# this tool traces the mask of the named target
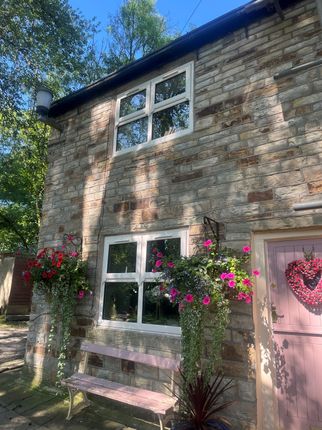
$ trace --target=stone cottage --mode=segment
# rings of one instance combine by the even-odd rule
[[[303,251],[314,250],[316,257],[322,257],[322,133],[322,59],[321,0],[255,0],[181,37],[158,51],[143,58],[96,82],[53,103],[49,115],[62,126],[62,132],[54,131],[49,144],[49,162],[39,246],[54,246],[60,242],[64,233],[72,232],[83,238],[83,255],[88,260],[94,295],[78,305],[73,334],[73,351],[70,361],[70,371],[79,361],[78,345],[85,338],[101,343],[170,356],[180,353],[180,332],[169,309],[162,321],[149,312],[148,292],[154,279],[148,263],[152,245],[168,243],[184,255],[193,252],[194,243],[203,238],[205,216],[221,224],[221,241],[234,249],[250,243],[253,250],[253,266],[261,270],[252,308],[244,304],[235,304],[224,348],[224,372],[236,381],[234,396],[239,400],[229,415],[236,429],[269,430],[322,429],[321,361],[322,357],[322,311],[302,305],[286,284],[285,273],[288,263],[303,256]],[[39,297],[34,297],[26,356],[26,364],[39,375],[51,376],[56,358],[45,354],[49,326],[45,305]],[[110,369],[99,356],[92,356],[89,363],[92,375],[108,375],[126,383],[145,385],[156,390],[163,388],[163,374],[149,372],[142,366],[129,373],[117,367]],[[119,253],[126,255],[126,261],[118,262]],[[111,304],[111,296],[117,297],[121,289],[123,294]]]

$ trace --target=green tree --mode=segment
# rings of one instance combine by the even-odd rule
[[[100,77],[103,72],[100,67],[94,42],[96,31],[96,22],[86,20],[76,11],[71,8],[66,0],[0,0],[0,185],[0,251],[13,251],[18,247],[27,248],[37,243],[37,238],[40,220],[44,180],[47,164],[47,145],[50,129],[38,121],[36,115],[31,112],[36,87],[41,83],[45,83],[53,90],[55,98],[61,96]]]
[[[71,8],[66,0],[0,0],[0,110],[3,114],[2,121],[12,117],[19,108],[25,107],[32,92],[39,83],[46,82],[54,92],[56,96],[60,96],[100,76],[101,70],[95,62],[95,47],[89,41],[93,39],[96,31],[96,24],[83,18],[80,14]],[[90,67],[86,66],[89,59]]]
[[[17,115],[16,125],[18,122],[20,126],[16,129],[13,137],[11,128],[2,126],[0,145],[1,150],[0,157],[0,252],[14,251],[18,248],[28,249],[32,245],[36,244],[40,222],[44,181],[47,165],[47,144],[49,132],[49,128],[35,120],[32,113],[25,112]]]
[[[155,0],[126,0],[121,6],[116,15],[109,17],[109,23],[107,30],[109,37],[109,48],[105,58],[105,63],[109,73],[133,61],[158,49],[178,35],[171,35],[169,31],[165,17],[158,14],[155,5]]]

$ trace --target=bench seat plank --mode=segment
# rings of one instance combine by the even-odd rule
[[[81,350],[86,352],[93,353],[136,362],[141,364],[145,364],[149,366],[156,367],[167,370],[178,371],[180,364],[180,360],[158,356],[137,352],[119,349],[102,345],[95,344],[83,342],[81,346]]]
[[[97,395],[127,404],[145,409],[161,415],[166,415],[173,407],[177,400],[164,394],[141,389],[135,387],[127,386],[114,382],[79,373],[77,373],[62,381],[62,384],[75,389]]]

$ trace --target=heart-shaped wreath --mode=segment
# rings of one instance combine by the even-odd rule
[[[303,258],[289,263],[285,273],[288,283],[297,297],[303,302],[312,306],[317,306],[322,304],[322,280],[321,276],[322,270],[322,259],[318,258],[313,258],[309,260]]]

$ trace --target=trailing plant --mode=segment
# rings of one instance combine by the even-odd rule
[[[76,238],[72,234],[65,235],[66,244],[56,249],[50,248],[41,249],[38,253],[35,259],[29,261],[27,268],[23,273],[24,280],[27,284],[31,284],[36,292],[44,296],[50,305],[51,325],[48,342],[48,352],[52,349],[53,340],[56,339],[56,346],[58,355],[57,376],[58,384],[64,375],[64,371],[71,332],[71,325],[74,314],[74,309],[78,300],[82,300],[86,293],[91,293],[89,284],[87,278],[87,266],[81,257]]]
[[[182,368],[185,379],[188,383],[192,383],[201,371],[208,380],[216,367],[220,364],[222,345],[229,320],[230,306],[232,299],[251,303],[253,293],[252,289],[254,277],[259,275],[259,270],[254,270],[251,276],[245,269],[250,257],[251,248],[246,245],[240,253],[227,248],[218,249],[210,240],[203,242],[203,251],[189,257],[182,257],[175,259],[164,255],[156,249],[153,250],[154,256],[154,271],[160,272],[160,293],[167,296],[174,305],[178,306],[182,333]],[[211,330],[211,342],[205,345],[206,330]],[[202,359],[207,354],[207,360]]]
[[[217,374],[211,383],[208,382],[208,378],[202,374],[198,375],[193,382],[188,382],[183,372],[181,374],[182,388],[179,384],[179,392],[185,394],[174,395],[177,397],[179,405],[179,416],[172,430],[206,430],[210,429],[223,430],[230,430],[229,422],[221,416],[221,412],[226,408],[232,404],[232,402],[223,400],[224,393],[228,390],[232,388],[232,381],[224,382],[223,375]]]

